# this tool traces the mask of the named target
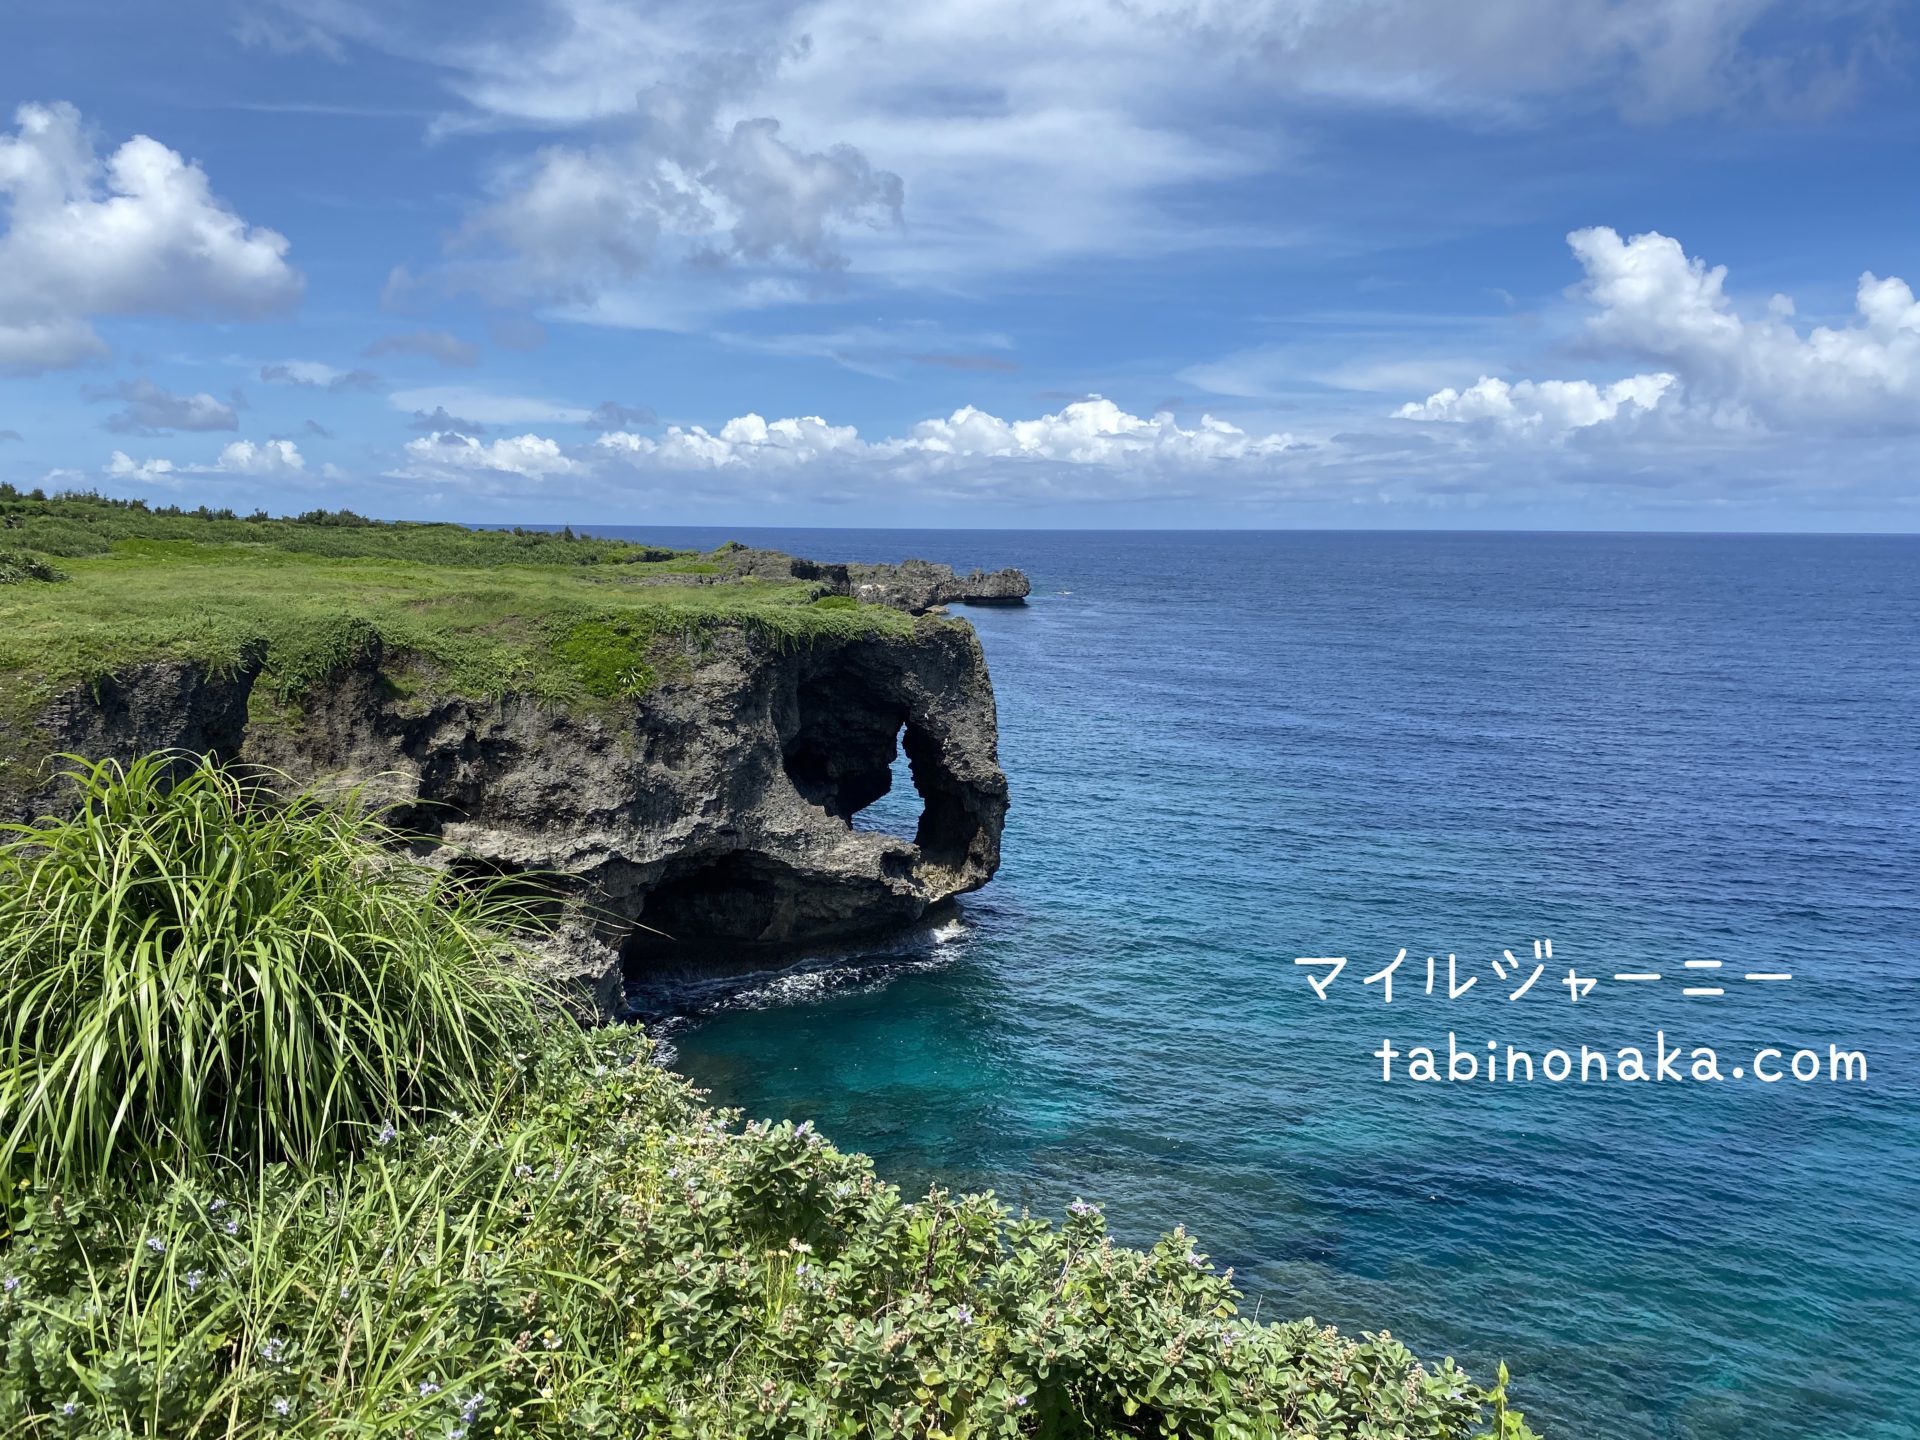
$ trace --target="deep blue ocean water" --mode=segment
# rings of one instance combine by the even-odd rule
[[[738,538],[825,558],[1023,566],[1036,584],[1026,609],[961,611],[979,629],[996,686],[1012,802],[1002,873],[947,923],[832,966],[773,977],[677,1029],[677,1065],[716,1096],[760,1116],[808,1117],[905,1186],[991,1187],[1010,1202],[1053,1212],[1084,1195],[1133,1241],[1184,1223],[1270,1317],[1302,1315],[1392,1334],[1485,1376],[1504,1357],[1535,1424],[1556,1440],[1891,1440],[1920,1433],[1920,539],[1604,535],[646,530],[678,544]],[[1381,1083],[1380,1044],[1524,1048],[1652,1046],[1658,1029],[1672,1046],[1716,1046],[1724,1073],[1764,1046],[1862,1051],[1866,1084],[1652,1083]],[[918,807],[903,783],[860,822],[909,826]],[[1321,1001],[1295,957],[1350,958]],[[1391,1005],[1362,982],[1406,949]],[[1510,1001],[1545,938],[1555,958],[1530,992]],[[1603,981],[1578,1002],[1563,982],[1568,968]],[[1490,964],[1509,948],[1526,963],[1504,982]],[[1447,998],[1446,955],[1475,987]]]

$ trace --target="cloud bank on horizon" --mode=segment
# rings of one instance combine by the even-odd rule
[[[1916,529],[1920,409],[1920,245],[1896,185],[1920,146],[1904,9],[1872,0],[1630,0],[1584,8],[1488,0],[1466,26],[1415,0],[952,1],[880,18],[853,0],[764,0],[723,12],[679,0],[377,7],[350,0],[275,0],[168,26],[149,16],[109,35],[58,14],[0,21],[0,93],[16,97],[0,165],[0,480],[249,508],[347,505],[384,515],[660,523],[1588,525]]]

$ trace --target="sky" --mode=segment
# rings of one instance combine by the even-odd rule
[[[1920,6],[1881,0],[939,0],[462,0],[461,4],[302,0],[68,0],[0,15],[0,480],[176,503],[498,523],[1917,531],[1920,521]]]

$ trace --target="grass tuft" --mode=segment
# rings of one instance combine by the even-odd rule
[[[356,813],[357,797],[329,804],[303,793],[281,802],[205,760],[177,754],[73,766],[64,773],[77,802],[68,816],[0,828],[0,991],[9,998],[0,1033],[0,1178],[28,1178],[42,1186],[84,1185],[218,1157],[255,1167],[283,1159],[312,1165],[351,1151],[386,1125],[458,1102],[483,1081],[533,1024],[534,982],[502,960],[507,929],[525,920],[521,904],[398,855],[378,820]]]

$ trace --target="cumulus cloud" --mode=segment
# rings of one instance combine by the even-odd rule
[[[1727,269],[1687,255],[1677,240],[1653,231],[1625,240],[1609,227],[1575,231],[1568,240],[1587,275],[1578,292],[1596,308],[1586,327],[1592,341],[1660,361],[1677,371],[1696,400],[1741,407],[1769,426],[1894,425],[1909,429],[1920,422],[1920,306],[1906,281],[1864,272],[1856,285],[1855,316],[1842,325],[1796,326],[1794,301],[1778,294],[1744,314],[1726,291]]]
[[[567,456],[556,441],[529,433],[485,443],[475,437],[454,432],[437,432],[408,442],[404,448],[410,465],[400,473],[408,477],[443,476],[448,472],[491,472],[537,480],[574,471],[579,463]]]
[[[294,442],[284,439],[272,439],[260,442],[241,440],[227,444],[213,463],[180,465],[167,458],[151,458],[138,461],[123,451],[113,451],[103,471],[111,479],[127,483],[156,483],[176,486],[184,477],[199,475],[230,475],[289,478],[305,474],[305,461]]]
[[[387,336],[368,344],[363,353],[370,357],[389,355],[419,356],[436,360],[450,367],[467,368],[476,364],[480,353],[478,347],[447,331],[426,329]]]
[[[516,480],[546,482],[565,475],[575,487],[617,493],[641,474],[791,484],[821,495],[842,496],[909,483],[948,485],[955,494],[972,487],[1011,487],[1035,494],[1098,496],[1121,488],[1145,492],[1180,488],[1209,471],[1258,478],[1265,467],[1305,447],[1286,434],[1253,434],[1211,416],[1184,427],[1169,413],[1140,418],[1097,396],[1034,419],[1006,420],[971,407],[919,422],[898,435],[867,440],[854,426],[833,424],[818,415],[769,419],[749,412],[716,427],[671,425],[653,434],[613,430],[574,448],[533,433],[487,441],[459,431],[438,431],[407,443],[394,477],[460,485],[505,494]]]
[[[1652,411],[1674,383],[1674,375],[1661,373],[1634,376],[1602,386],[1586,380],[1513,383],[1486,375],[1462,392],[1448,386],[1422,402],[1405,404],[1395,412],[1397,418],[1448,423],[1481,423],[1511,435],[1556,438],[1566,433]]]
[[[1510,436],[1561,438],[1572,432],[1636,422],[1654,411],[1673,425],[1735,434],[1920,431],[1920,305],[1906,281],[1865,272],[1856,284],[1854,316],[1844,324],[1800,326],[1792,298],[1776,294],[1761,302],[1739,303],[1727,290],[1728,269],[1688,256],[1678,240],[1653,231],[1624,239],[1610,227],[1574,231],[1567,240],[1586,275],[1572,293],[1592,306],[1581,331],[1583,347],[1599,354],[1625,354],[1662,367],[1608,383],[1586,380],[1511,381],[1485,375],[1465,390],[1448,387],[1394,412],[1401,419],[1476,425]]]
[[[601,436],[596,445],[629,463],[664,469],[797,468],[825,461],[944,471],[985,462],[1026,462],[1061,466],[1177,470],[1228,462],[1256,462],[1291,449],[1297,443],[1287,434],[1254,435],[1207,415],[1193,428],[1182,427],[1171,413],[1139,418],[1102,397],[1093,397],[1036,419],[1008,421],[970,406],[914,425],[904,435],[867,442],[853,426],[832,426],[818,416],[767,420],[753,413],[729,421],[714,433],[702,427],[672,426],[656,438],[619,430]]]
[[[472,217],[456,244],[467,249],[501,248],[509,260],[484,272],[491,284],[558,299],[589,297],[603,286],[633,279],[652,264],[659,249],[669,244],[678,257],[707,265],[733,259],[835,269],[846,262],[836,234],[847,226],[897,224],[903,200],[900,177],[873,167],[859,151],[845,144],[810,152],[788,143],[777,120],[760,116],[721,123],[718,92],[662,83],[643,91],[624,140],[593,146],[552,145],[499,177],[497,198]]]
[[[323,362],[304,360],[289,360],[264,364],[259,371],[259,378],[265,383],[299,386],[324,390],[335,393],[377,391],[384,384],[378,375],[363,369],[342,370]]]
[[[104,429],[121,434],[149,436],[181,431],[238,430],[238,418],[234,406],[207,393],[181,394],[170,392],[144,376],[109,387],[90,387],[82,393],[91,401],[118,399],[125,402],[124,408],[105,418]]]
[[[20,106],[12,134],[0,134],[0,197],[8,220],[0,239],[0,368],[23,373],[70,366],[107,352],[92,323],[99,316],[145,315],[254,317],[289,307],[299,298],[303,281],[285,260],[289,242],[274,230],[249,225],[213,194],[206,172],[156,140],[137,134],[102,161],[74,106],[58,103]]]
[[[111,453],[104,472],[113,479],[129,482],[174,485],[179,481],[173,462],[163,458],[136,461],[124,451],[115,450]]]
[[[232,442],[224,448],[212,469],[218,472],[254,476],[288,476],[305,472],[305,461],[294,442],[286,439],[272,439],[258,443],[244,440]]]

